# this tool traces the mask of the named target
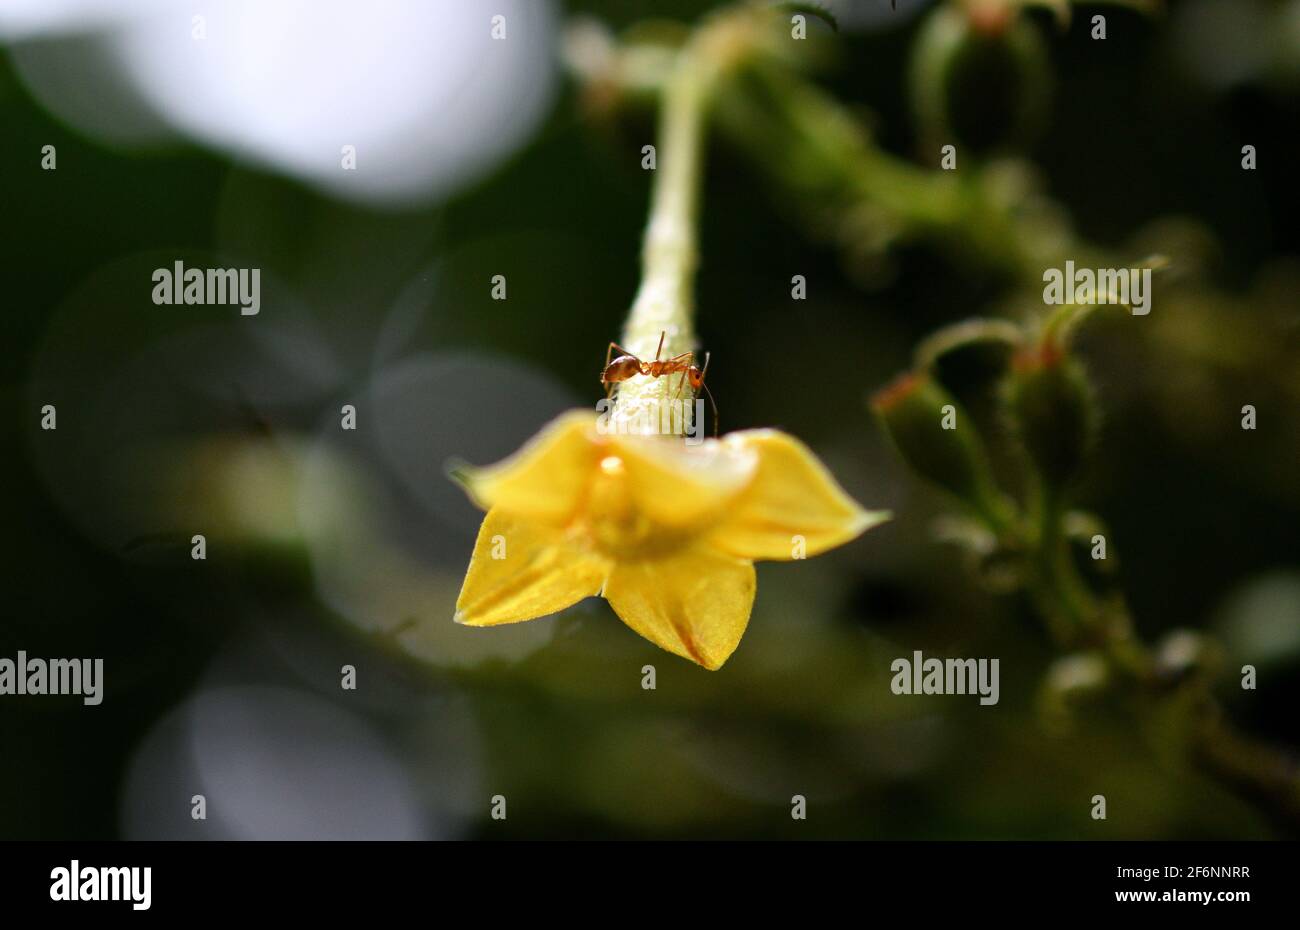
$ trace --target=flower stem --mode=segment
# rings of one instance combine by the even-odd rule
[[[662,334],[664,338],[660,358],[670,358],[695,349],[693,290],[694,276],[698,261],[698,205],[707,116],[713,89],[721,70],[714,57],[700,50],[710,27],[705,26],[680,51],[663,93],[650,212],[642,250],[642,279],[620,339],[622,346],[646,362],[654,358]],[[679,378],[638,376],[620,385],[611,417],[631,431],[659,431],[659,405],[674,398]],[[683,429],[690,427],[689,408],[687,414],[679,421]],[[680,400],[694,397],[687,385]]]

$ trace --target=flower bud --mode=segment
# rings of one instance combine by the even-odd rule
[[[919,344],[914,354],[916,368],[929,372],[940,383],[960,396],[965,396],[962,388],[980,389],[1001,379],[1013,354],[1022,342],[1021,328],[1009,321],[975,318],[948,325],[931,334]]]
[[[1041,478],[1052,487],[1061,487],[1076,477],[1086,459],[1096,429],[1096,416],[1089,386],[1081,365],[1054,342],[1049,341],[1017,355],[1013,362],[1008,391],[1008,406],[1021,439]]]
[[[1015,3],[987,2],[960,9],[957,5],[943,5],[930,15],[918,36],[911,65],[912,101],[927,146],[951,143],[983,154],[1001,147],[1025,144],[1043,121],[1048,109],[1050,76],[1044,44],[1035,24],[1018,15]]]
[[[1004,507],[992,479],[987,457],[978,428],[945,390],[926,374],[910,372],[875,394],[869,401],[902,458],[921,475],[961,498],[992,525],[1000,527],[1004,516]]]

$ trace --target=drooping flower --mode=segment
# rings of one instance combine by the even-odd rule
[[[639,375],[619,382],[605,430],[593,412],[577,411],[560,416],[514,456],[497,465],[462,475],[472,498],[487,511],[457,604],[456,621],[483,627],[550,615],[594,594],[603,596],[628,626],[661,647],[712,670],[721,666],[736,648],[748,622],[756,590],[754,560],[803,558],[845,543],[888,516],[865,511],[840,488],[820,461],[798,440],[776,430],[744,431],[690,445],[682,435],[696,418],[687,414],[665,435],[654,435],[654,414],[680,403],[689,411],[704,370],[684,385],[638,367]],[[642,253],[642,277],[618,345],[644,360],[687,359],[698,349],[693,331],[692,285],[698,259],[697,214],[706,117],[717,86],[772,25],[767,13],[745,4],[703,22],[679,50],[663,84],[658,156]]]
[[[799,440],[774,429],[740,431],[693,446],[673,437],[601,433],[594,414],[575,410],[558,417],[512,457],[492,467],[468,470],[461,476],[472,499],[487,511],[457,603],[456,621],[477,627],[524,621],[554,613],[592,595],[602,595],[627,625],[658,646],[710,669],[718,669],[736,648],[748,623],[756,588],[754,560],[784,560],[813,555],[846,543],[889,516],[864,510],[841,489],[822,463]]]

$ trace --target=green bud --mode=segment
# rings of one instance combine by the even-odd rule
[[[911,68],[912,102],[927,145],[954,144],[968,146],[978,154],[1029,142],[1047,114],[1050,97],[1050,71],[1042,37],[1033,23],[1018,15],[1016,5],[1009,3],[976,3],[967,8],[943,4],[929,16],[916,39]]]
[[[1062,487],[1075,478],[1083,466],[1093,440],[1096,426],[1096,416],[1089,386],[1081,365],[1053,342],[1049,341],[1015,356],[1008,384],[1008,407],[1023,444],[1044,482],[1053,487]]]
[[[975,318],[948,325],[933,333],[919,344],[914,355],[917,369],[928,371],[941,384],[963,398],[965,390],[980,390],[1001,379],[1012,356],[1021,343],[1022,335],[1020,327],[1005,320]]]
[[[998,527],[1005,521],[1005,507],[993,482],[983,441],[978,428],[952,397],[927,374],[911,372],[905,374],[873,396],[869,402],[904,461],[921,475],[965,501],[991,525]]]

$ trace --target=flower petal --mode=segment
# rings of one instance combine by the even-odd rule
[[[735,650],[747,626],[756,590],[755,572],[752,563],[699,547],[666,559],[616,565],[602,592],[620,618],[633,630],[660,647],[716,671]]]
[[[587,597],[598,594],[609,572],[609,564],[602,558],[569,542],[562,531],[550,526],[521,519],[494,506],[483,521],[457,603],[456,622],[473,626],[487,626],[523,621],[555,613]]]
[[[817,456],[798,440],[777,430],[762,429],[731,433],[722,441],[758,453],[758,469],[754,480],[740,497],[724,522],[712,534],[709,541],[726,552],[748,559],[788,560],[795,557],[796,537],[803,537],[801,557],[815,555],[845,543],[871,527],[890,518],[885,511],[865,512],[838,484]]]
[[[595,414],[576,409],[561,415],[546,426],[514,455],[492,466],[468,469],[458,475],[475,503],[484,509],[499,507],[516,515],[556,524],[563,524],[576,511],[601,455],[595,436]]]
[[[754,477],[758,462],[757,455],[744,447],[733,447],[712,439],[689,446],[682,437],[648,436],[617,436],[610,445],[623,461],[627,476],[629,492],[636,510],[658,524],[671,527],[685,527],[723,511]]]

